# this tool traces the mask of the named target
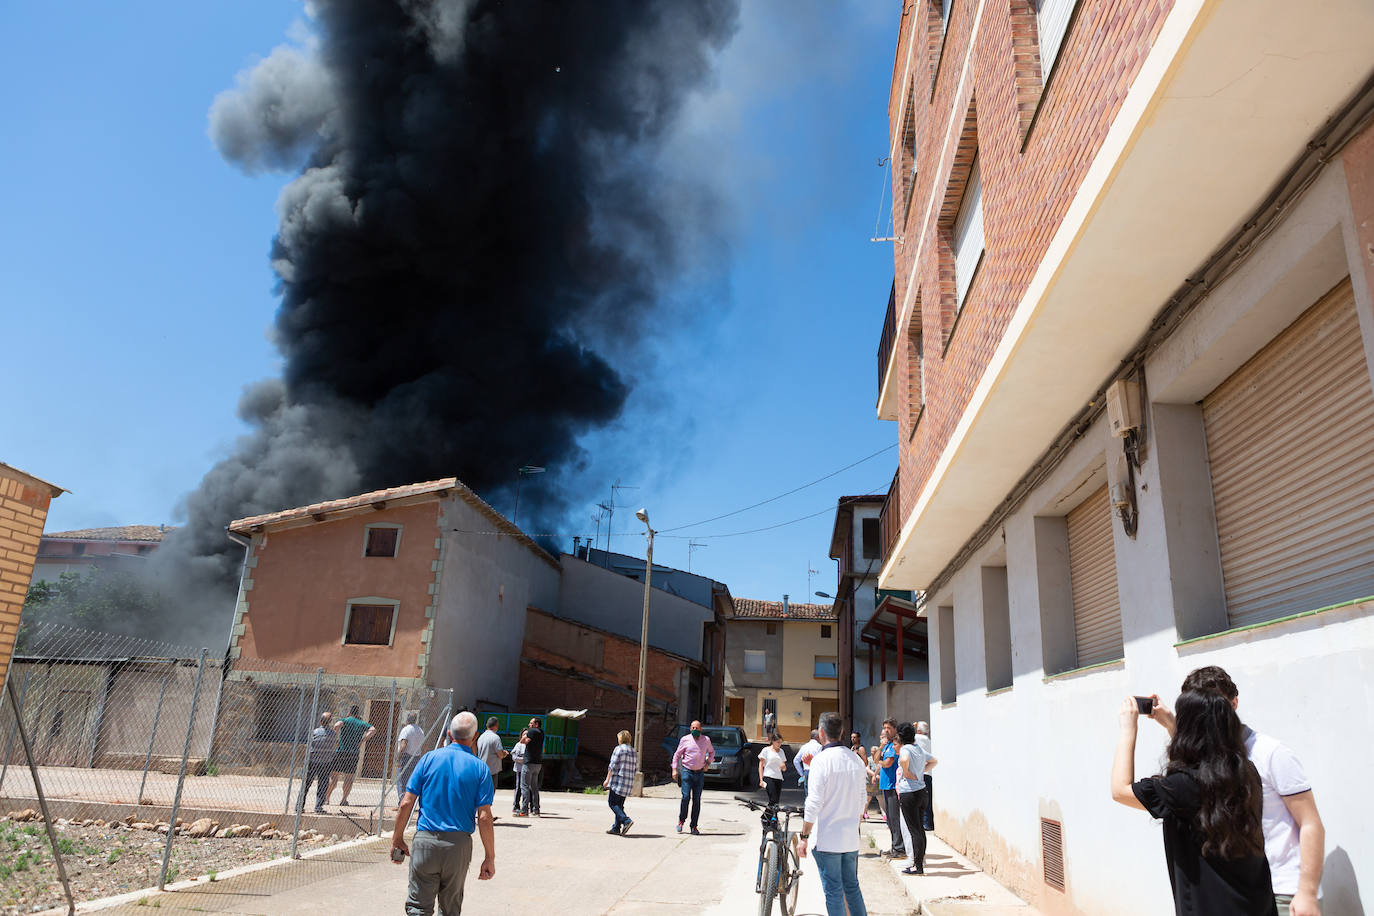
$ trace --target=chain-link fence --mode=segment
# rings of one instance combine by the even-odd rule
[[[282,858],[297,858],[341,840],[387,831],[398,802],[397,786],[418,754],[435,746],[452,709],[452,692],[387,678],[337,674],[316,668],[251,658],[224,660],[205,650],[52,625],[29,637],[15,658],[9,674],[50,814],[64,831],[79,861],[72,884],[78,900],[154,886]],[[41,820],[36,788],[19,742],[9,702],[0,709],[0,812],[11,825]]]

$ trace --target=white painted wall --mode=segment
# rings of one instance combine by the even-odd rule
[[[932,684],[953,663],[958,701],[941,705],[937,688],[930,719],[940,762],[936,820],[940,833],[1047,912],[1069,911],[1145,916],[1170,911],[1171,901],[1159,827],[1146,815],[1110,800],[1109,775],[1118,732],[1117,708],[1125,695],[1158,692],[1171,704],[1187,671],[1214,663],[1228,670],[1240,688],[1243,721],[1290,744],[1305,766],[1326,826],[1325,910],[1327,914],[1374,912],[1374,798],[1364,789],[1367,766],[1364,737],[1374,719],[1374,601],[1246,631],[1214,635],[1180,646],[1186,638],[1216,631],[1224,612],[1205,464],[1188,411],[1199,398],[1232,372],[1348,272],[1360,290],[1363,269],[1346,237],[1351,230],[1342,171],[1334,164],[1251,259],[1212,294],[1145,364],[1153,407],[1143,468],[1138,476],[1139,532],[1133,540],[1114,524],[1125,658],[1119,663],[1045,678],[1047,649],[1055,642],[1053,605],[1066,597],[1052,573],[1065,559],[1051,540],[1036,537],[1036,517],[1062,516],[1105,478],[1113,482],[1119,446],[1101,418],[1004,524],[1005,541],[996,535],[928,602]],[[980,566],[1007,565],[1014,685],[992,696],[985,688]],[[1062,820],[1069,900],[1041,883],[1039,818]],[[1136,760],[1136,778],[1158,772],[1165,744],[1163,729],[1142,720]],[[954,606],[953,659],[943,656],[938,606]]]
[[[558,608],[559,570],[514,537],[484,534],[494,528],[490,520],[456,495],[441,501],[440,528],[445,531],[438,601],[430,651],[429,684],[454,690],[454,705],[475,705],[480,699],[512,707],[515,702],[527,607],[533,606],[551,612]]]
[[[644,583],[564,553],[561,559],[563,573],[559,596],[559,614],[567,619],[583,622],[638,641],[642,630]],[[713,609],[656,588],[651,588],[649,645],[693,659],[701,660],[703,644],[703,625],[715,619]]]

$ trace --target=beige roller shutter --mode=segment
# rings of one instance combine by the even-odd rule
[[[1374,397],[1349,278],[1336,287],[1205,399],[1203,406],[1222,569],[1231,626],[1243,626],[1374,594]]]
[[[1123,652],[1113,539],[1112,517],[1107,488],[1103,486],[1070,513],[1066,517],[1077,663],[1081,667],[1122,658]]]

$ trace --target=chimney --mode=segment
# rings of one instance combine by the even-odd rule
[[[784,594],[782,604],[782,614],[785,619],[788,616],[789,610],[789,595]]]

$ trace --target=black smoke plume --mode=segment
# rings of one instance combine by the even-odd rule
[[[311,7],[316,32],[304,48],[279,48],[213,102],[209,133],[224,157],[248,171],[303,165],[279,198],[280,227],[270,255],[282,295],[274,339],[285,359],[284,377],[249,389],[239,410],[252,431],[186,501],[187,523],[158,551],[156,567],[177,592],[214,595],[213,627],[227,630],[241,552],[223,533],[230,519],[370,489],[454,475],[493,500],[514,483],[516,468],[533,462],[550,468],[548,479],[522,493],[521,522],[528,527],[553,524],[587,493],[575,492],[576,472],[586,463],[578,438],[617,419],[633,384],[626,367],[662,301],[687,270],[681,239],[709,235],[710,227],[681,225],[712,212],[707,189],[661,173],[657,160],[687,97],[710,77],[712,59],[736,28],[736,0],[322,0]]]

